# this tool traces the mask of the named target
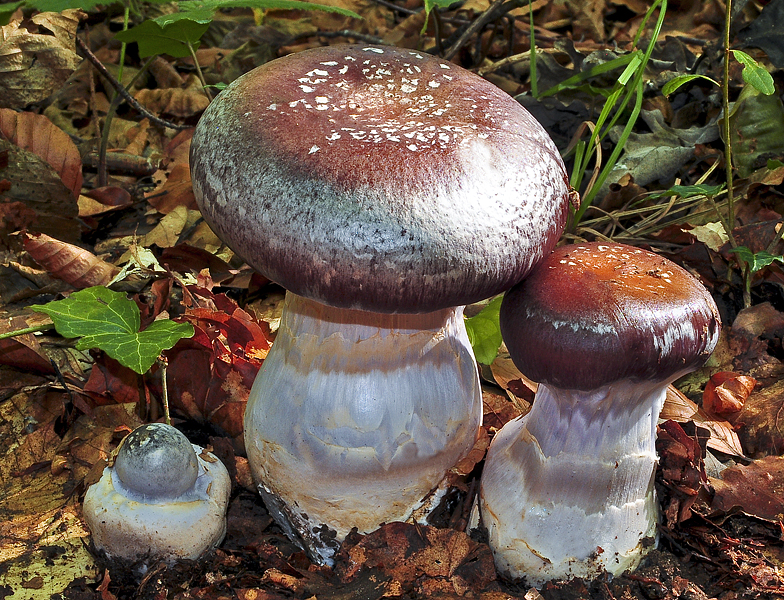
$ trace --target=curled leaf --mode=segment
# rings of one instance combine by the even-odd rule
[[[746,401],[757,383],[754,378],[731,372],[720,372],[713,375],[706,385],[703,395],[703,408],[707,413],[724,417],[730,417],[741,411]]]
[[[24,244],[25,248],[32,258],[53,276],[66,282],[78,289],[107,284],[120,272],[119,268],[100,259],[88,251],[75,245],[60,241],[45,234],[32,233],[24,236]]]

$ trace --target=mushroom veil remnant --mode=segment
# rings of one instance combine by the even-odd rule
[[[218,459],[197,445],[192,445],[184,435],[172,426],[161,423],[151,423],[137,428],[122,441],[113,465],[105,468],[99,481],[88,488],[83,505],[83,515],[91,532],[95,546],[111,558],[153,560],[195,559],[221,542],[226,530],[226,513],[231,487],[228,471]]]
[[[260,492],[277,520],[318,562],[327,563],[351,527],[367,533],[385,522],[407,519],[474,444],[482,415],[479,381],[462,317],[463,305],[500,293],[524,277],[553,248],[565,225],[568,197],[567,174],[556,148],[540,125],[509,95],[468,71],[424,53],[398,48],[354,45],[317,48],[275,60],[239,78],[218,96],[201,118],[190,146],[194,192],[205,219],[221,238],[259,272],[288,289],[279,334],[252,388],[245,415],[245,441],[249,462]]]
[[[615,575],[636,567],[656,536],[657,508],[654,492],[656,424],[670,382],[704,364],[717,342],[721,326],[717,308],[708,291],[685,270],[652,252],[617,244],[591,243],[559,247],[526,279],[506,293],[501,309],[501,330],[512,359],[524,375],[540,383],[531,412],[506,424],[496,435],[488,452],[481,481],[480,510],[499,571],[513,577],[526,577],[529,584],[539,585],[552,578],[593,577],[605,571]]]

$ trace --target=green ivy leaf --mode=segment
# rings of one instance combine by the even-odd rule
[[[118,41],[138,44],[140,58],[161,54],[167,54],[176,58],[181,58],[190,55],[189,44],[194,50],[198,47],[201,37],[207,30],[212,20],[213,11],[205,10],[196,10],[166,15],[145,21],[129,30],[119,32],[114,36]]]
[[[468,334],[477,362],[490,365],[495,359],[502,341],[499,320],[500,308],[503,296],[497,296],[475,316],[466,319],[465,323]]]
[[[754,253],[747,247],[743,246],[739,246],[730,250],[730,252],[736,253],[741,260],[748,265],[751,272],[755,273],[768,266],[776,261],[784,263],[784,256],[780,255],[773,255],[765,251]]]
[[[73,293],[68,298],[30,307],[34,310],[48,314],[52,318],[56,331],[65,338],[80,338],[75,346],[81,350],[98,348],[122,364],[140,374],[146,373],[162,351],[171,348],[182,338],[191,337],[194,333],[193,325],[165,320],[155,321],[143,331],[139,331],[140,325],[140,312],[138,306],[122,293],[113,291],[103,286],[96,286]]]
[[[683,85],[696,79],[705,79],[718,87],[719,86],[718,82],[707,76],[691,74],[692,75],[680,75],[672,79],[665,84],[662,89],[662,93],[666,96],[671,94]]]

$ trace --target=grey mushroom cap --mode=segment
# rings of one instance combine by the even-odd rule
[[[197,127],[191,146],[191,170],[195,195],[204,217],[221,239],[258,271],[296,294],[333,306],[380,312],[426,312],[476,301],[508,289],[551,251],[565,226],[569,190],[566,170],[553,142],[531,115],[510,96],[483,79],[455,65],[420,52],[399,48],[352,45],[312,49],[273,61],[237,79],[208,107]]]
[[[193,487],[198,475],[198,461],[191,443],[184,434],[175,428],[163,423],[150,423],[137,428],[123,440],[115,460],[114,467],[117,476],[126,488],[145,497],[161,499],[178,497]]]

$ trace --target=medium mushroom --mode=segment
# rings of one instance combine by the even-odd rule
[[[112,465],[105,468],[99,481],[88,488],[83,505],[83,515],[91,532],[95,546],[110,557],[131,560],[160,560],[195,559],[221,542],[226,532],[226,513],[231,487],[228,471],[215,456],[189,441],[179,430],[165,423],[150,423],[137,428],[122,441]]]
[[[656,462],[655,435],[657,420],[670,382],[702,365],[715,347],[721,328],[716,305],[706,289],[684,269],[651,252],[619,244],[591,243],[559,247],[537,267],[529,277],[506,293],[501,309],[501,329],[511,357],[521,372],[540,384],[530,413],[508,423],[497,433],[488,452],[482,476],[480,498],[481,515],[499,571],[537,586],[551,579],[591,578],[605,571],[615,575],[636,567],[656,538],[657,508],[653,486]]]
[[[218,96],[199,121],[190,150],[194,192],[205,219],[222,239],[260,273],[288,289],[278,336],[251,390],[245,416],[245,442],[250,466],[260,491],[275,518],[319,563],[326,563],[352,527],[367,533],[387,521],[406,520],[474,444],[482,418],[481,396],[476,366],[463,322],[463,306],[509,289],[553,248],[565,224],[568,199],[567,173],[556,148],[540,125],[510,96],[476,75],[424,53],[398,48],[354,45],[317,48],[275,60],[239,78]]]

